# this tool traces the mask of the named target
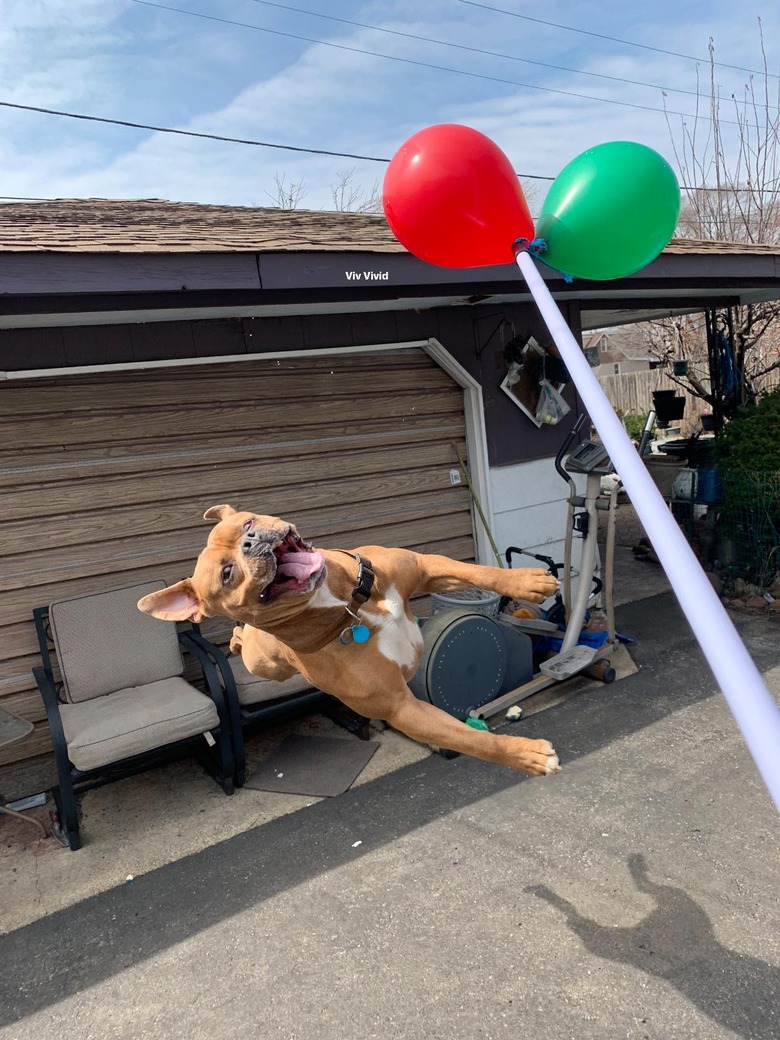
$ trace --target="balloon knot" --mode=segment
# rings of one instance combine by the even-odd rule
[[[522,237],[514,241],[513,248],[516,256],[520,252],[526,251],[535,255],[540,256],[547,251],[547,242],[542,238],[536,238],[532,240]]]
[[[536,238],[530,241],[526,238],[518,238],[513,244],[515,255],[525,251],[534,256],[547,266],[561,275],[566,283],[569,284],[573,282],[573,276],[561,271],[544,260],[544,255],[547,251],[548,246],[545,239],[541,238]]]

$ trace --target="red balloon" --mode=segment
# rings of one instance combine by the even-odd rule
[[[517,176],[508,158],[487,136],[469,127],[453,124],[442,124],[423,129],[412,136],[402,145],[391,160],[384,179],[383,200],[385,214],[395,236],[410,252],[426,262],[449,268],[462,268],[514,263],[513,242],[519,238],[533,239],[533,222]]]

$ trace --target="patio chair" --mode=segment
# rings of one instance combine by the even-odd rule
[[[74,850],[80,848],[78,795],[111,780],[136,773],[189,751],[195,754],[228,795],[234,792],[234,769],[229,716],[224,691],[205,647],[187,641],[187,632],[178,633],[175,623],[156,620],[136,609],[138,598],[166,586],[159,580],[56,602],[33,610],[42,663],[33,672],[48,715],[59,783],[54,792],[59,818],[60,838]],[[205,684],[206,694],[182,677],[185,667],[182,649],[196,658]],[[55,680],[55,660],[61,678]]]
[[[254,723],[270,722],[297,716],[319,707],[326,707],[334,700],[313,686],[302,674],[283,681],[267,679],[252,674],[244,665],[241,657],[225,653],[204,639],[197,624],[191,630],[182,634],[184,643],[196,646],[210,657],[219,673],[224,689],[231,720],[235,768],[234,781],[236,787],[242,787],[245,781],[246,761],[243,730]]]

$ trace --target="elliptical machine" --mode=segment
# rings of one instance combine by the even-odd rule
[[[608,658],[617,648],[613,593],[616,501],[620,483],[616,482],[608,498],[601,491],[601,477],[615,472],[606,450],[600,443],[588,440],[582,442],[563,460],[586,419],[584,413],[578,419],[562,444],[555,458],[555,469],[569,487],[563,568],[562,585],[553,605],[542,619],[504,618],[532,636],[544,636],[557,647],[539,663],[538,671],[528,683],[484,704],[470,714],[474,718],[485,719],[554,684],[582,674],[611,683],[616,676]],[[583,639],[583,629],[591,603],[599,594],[603,595],[606,618],[606,636],[597,646]],[[595,576],[598,554],[598,512],[608,510],[607,534],[603,580]],[[549,557],[513,546],[505,552],[510,567],[513,554],[527,555],[547,564],[555,576],[559,577],[559,566]],[[582,538],[578,583],[572,592],[572,560],[575,533]],[[586,486],[584,496],[578,493],[572,474],[585,474]]]
[[[582,414],[566,438],[555,459],[556,470],[569,486],[567,523],[563,565],[556,563],[552,558],[513,546],[505,551],[509,567],[514,554],[528,555],[547,564],[556,577],[563,566],[562,587],[544,618],[519,618],[502,611],[496,620],[468,608],[445,610],[422,624],[424,650],[417,672],[409,684],[415,695],[472,724],[484,727],[484,720],[557,683],[582,673],[609,683],[616,677],[608,658],[616,647],[612,590],[614,546],[614,520],[618,482],[607,503],[601,492],[601,476],[614,471],[602,445],[585,440],[563,461],[587,416]],[[588,608],[593,597],[603,592],[607,621],[606,639],[596,646],[580,642]],[[604,582],[595,576],[597,556],[598,510],[609,509]],[[580,576],[573,598],[571,576],[574,533],[582,536]],[[578,495],[573,473],[586,474],[586,494]],[[539,654],[534,648],[546,645],[556,649]]]

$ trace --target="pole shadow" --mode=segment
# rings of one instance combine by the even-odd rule
[[[566,923],[589,952],[603,959],[622,963],[663,980],[674,987],[714,1022],[747,1040],[776,1040],[780,1035],[780,969],[757,958],[728,949],[718,941],[709,918],[702,908],[681,888],[651,881],[643,855],[635,854],[628,859],[628,866],[638,891],[650,896],[657,904],[641,922],[631,927],[606,926],[581,914],[574,905],[544,885],[528,886],[525,891],[544,900],[565,916]]]

